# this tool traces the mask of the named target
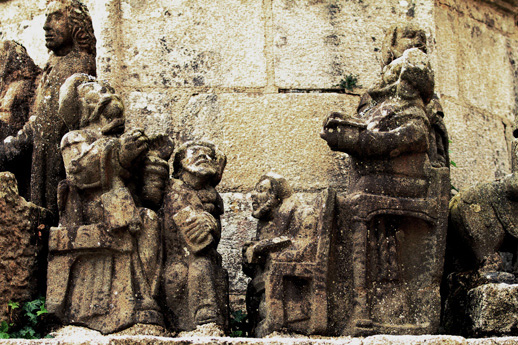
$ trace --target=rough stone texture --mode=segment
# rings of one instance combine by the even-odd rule
[[[451,175],[452,185],[460,190],[471,186],[477,182],[486,182],[501,178],[511,172],[511,163],[507,140],[508,125],[497,115],[481,111],[473,107],[460,105],[456,100],[445,97],[441,100],[445,114],[445,120],[451,140],[450,149],[450,159],[456,163],[456,167],[451,168]]]
[[[518,326],[518,285],[510,285],[501,283],[499,284],[486,284],[473,289],[468,292],[468,303],[469,313],[473,326],[473,330],[475,334],[484,335],[498,334],[502,335],[509,334],[515,330]]]
[[[263,339],[216,337],[194,337],[172,338],[145,335],[135,336],[102,336],[98,333],[76,327],[69,327],[59,331],[55,339],[27,340],[16,339],[10,340],[0,340],[0,345],[85,345],[89,344],[100,345],[149,345],[153,344],[162,345],[261,345],[377,345],[513,345],[518,343],[518,337],[489,338],[481,339],[467,339],[456,336],[444,336],[440,335],[434,336],[373,336],[365,338],[352,338],[348,337],[332,338],[319,338],[313,337],[277,335]]]
[[[246,194],[261,174],[272,169],[285,175],[298,191],[311,192],[331,185],[344,189],[349,164],[345,155],[330,153],[318,136],[321,121],[332,108],[325,102],[336,103],[336,110],[354,113],[358,100],[354,95],[330,94],[264,95],[281,91],[293,92],[297,89],[327,89],[338,83],[344,75],[356,72],[363,87],[367,89],[380,73],[379,52],[384,30],[396,20],[413,16],[424,25],[429,36],[429,52],[436,75],[436,89],[446,113],[446,121],[452,141],[452,158],[460,168],[452,168],[452,184],[460,189],[478,182],[493,180],[510,172],[508,147],[518,91],[518,61],[514,13],[503,12],[496,4],[510,1],[453,0],[385,1],[308,0],[302,1],[279,0],[251,1],[226,0],[210,1],[181,1],[83,0],[90,10],[97,39],[97,71],[100,78],[108,79],[122,93],[128,113],[128,127],[133,128],[145,126],[148,133],[166,132],[180,135],[184,126],[195,122],[199,135],[217,142],[229,156],[229,165],[219,190]],[[43,68],[48,56],[42,29],[46,0],[0,0],[0,39],[13,39],[23,44],[36,63]],[[193,106],[206,96],[198,92],[213,95],[225,100],[215,109],[209,106],[193,112]],[[225,246],[230,234],[223,237],[221,247]],[[225,129],[212,131],[212,123]],[[220,126],[221,115],[228,126]],[[224,257],[226,263],[235,259]],[[244,211],[242,219],[249,217]]]
[[[310,1],[273,0],[273,45],[275,72],[275,86],[284,89],[296,89],[333,88],[349,74],[359,74],[359,84],[366,88],[371,86],[378,76],[381,70],[379,54],[386,29],[392,24],[410,14],[429,30],[433,26],[432,5],[429,1],[400,1],[396,0],[382,1],[338,1],[334,0]]]
[[[264,35],[262,20],[262,6],[260,1],[244,2],[236,0],[194,1],[172,3],[166,0],[150,2],[131,0],[122,0],[120,5],[122,22],[121,33],[123,37],[133,37],[122,42],[121,71],[124,85],[130,87],[198,87],[203,86],[218,87],[261,87],[266,85],[265,57],[263,53]]]
[[[39,208],[18,195],[18,190],[16,180],[13,174],[8,172],[0,172],[0,179],[0,255],[0,305],[5,307],[0,308],[0,320],[7,320],[7,301],[24,302],[34,297],[36,290],[35,270],[37,269],[37,258],[38,252],[37,239],[43,229],[38,227],[40,223],[38,217]]]
[[[280,94],[272,95],[200,94],[191,98],[180,115],[175,129],[180,140],[212,138],[227,155],[228,163],[222,182],[219,187],[221,191],[246,191],[251,189],[261,175],[269,171],[274,171],[283,175],[291,184],[296,191],[305,191],[325,188],[329,186],[343,187],[347,179],[341,166],[343,159],[335,159],[344,155],[330,153],[324,141],[319,138],[323,113],[340,110],[354,114],[358,101],[357,97],[344,94]]]

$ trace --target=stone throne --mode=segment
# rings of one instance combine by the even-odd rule
[[[351,158],[351,175],[347,193],[339,198],[341,230],[350,242],[343,245],[351,250],[353,303],[351,316],[344,326],[343,334],[366,335],[373,333],[408,334],[422,334],[438,332],[440,318],[441,300],[439,291],[443,268],[450,188],[449,178],[448,139],[441,107],[434,93],[434,74],[428,61],[425,32],[413,23],[398,23],[390,29],[385,40],[383,55],[383,70],[381,79],[363,95],[355,116],[332,112],[325,120],[321,137],[326,140],[331,149],[349,154]]]

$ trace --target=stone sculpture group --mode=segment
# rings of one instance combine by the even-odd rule
[[[258,221],[256,237],[243,246],[243,270],[250,278],[246,299],[251,332],[260,338],[276,331],[329,335],[412,334],[438,333],[443,309],[443,325],[449,332],[473,335],[516,329],[517,324],[483,329],[471,310],[491,302],[480,290],[499,282],[515,283],[517,173],[502,181],[476,186],[455,196],[448,211],[450,196],[448,138],[438,97],[434,93],[434,75],[428,60],[425,32],[412,22],[392,26],[383,49],[383,70],[380,81],[363,95],[356,114],[332,113],[325,118],[321,135],[331,149],[351,155],[351,178],[346,193],[329,188],[311,201],[300,197],[282,176],[269,172],[260,179],[251,195],[253,214]],[[46,286],[47,309],[65,324],[85,326],[108,334],[139,324],[161,325],[176,331],[193,330],[202,325],[214,324],[225,332],[229,327],[229,279],[217,249],[222,230],[223,199],[216,190],[226,165],[226,156],[211,141],[174,142],[165,135],[150,136],[140,129],[125,129],[124,103],[109,83],[95,79],[95,38],[87,8],[77,0],[58,0],[48,4],[44,28],[46,44],[52,55],[41,72],[20,44],[8,40],[1,45],[0,60],[2,64],[0,169],[15,173],[22,197],[9,197],[1,210],[23,209],[23,220],[32,233],[43,232],[35,249],[40,259],[28,272],[47,270],[45,279],[27,285],[33,293]],[[13,176],[2,172],[2,185],[16,196],[17,192]],[[31,165],[30,176],[21,167]]]

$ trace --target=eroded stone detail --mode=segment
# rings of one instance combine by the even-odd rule
[[[0,305],[7,306],[8,301],[27,301],[35,297],[37,292],[34,278],[35,272],[38,268],[35,258],[38,254],[38,237],[39,225],[45,222],[46,213],[44,209],[33,204],[18,195],[17,181],[11,172],[0,172],[0,274]],[[8,320],[7,308],[0,308],[0,320]]]
[[[1,170],[5,170],[16,158],[24,155],[28,157],[32,154],[32,163],[30,183],[30,201],[57,213],[57,184],[66,176],[59,148],[59,144],[64,134],[71,130],[77,129],[79,125],[79,118],[75,112],[67,112],[67,109],[59,109],[58,103],[61,86],[70,75],[77,73],[96,74],[95,55],[95,39],[91,20],[87,8],[77,0],[60,0],[49,2],[46,11],[46,20],[44,26],[46,47],[51,51],[50,57],[43,71],[36,91],[30,119],[16,137],[7,138],[0,150],[1,154]]]
[[[159,286],[159,277],[162,260],[162,242],[160,221],[155,211],[140,206],[136,201],[150,199],[152,205],[160,204],[164,183],[159,183],[167,178],[167,164],[155,152],[149,151],[149,138],[140,130],[124,132],[124,118],[122,102],[109,85],[84,74],[77,74],[67,79],[61,90],[60,108],[70,104],[76,104],[75,111],[82,129],[69,132],[62,139],[61,146],[67,177],[58,187],[59,226],[51,229],[49,243],[49,257],[47,295],[47,309],[68,324],[84,325],[106,334],[122,329],[137,323],[162,324],[162,317],[155,299]],[[134,190],[129,188],[130,180],[138,178],[138,164],[144,162],[156,176],[143,188],[144,192],[140,199],[134,196]]]
[[[516,292],[516,255],[518,248],[518,234],[517,230],[518,220],[518,176],[515,171],[501,180],[488,183],[481,183],[458,193],[450,202],[450,225],[448,239],[446,270],[447,278],[447,287],[444,317],[446,330],[452,333],[468,335],[493,335],[516,334],[517,302],[508,298],[505,309],[502,301]]]
[[[228,327],[228,274],[221,264],[221,256],[216,250],[221,237],[221,229],[220,216],[224,211],[221,197],[215,188],[220,181],[226,164],[226,156],[211,143],[200,141],[190,141],[179,147],[170,161],[170,167],[173,173],[165,194],[163,207],[166,254],[163,282],[168,307],[173,327],[179,330],[192,330],[199,326],[211,323],[215,323],[225,331]]]
[[[252,193],[253,207],[253,216],[259,220],[255,240],[246,243],[243,249],[243,271],[252,278],[247,291],[247,308],[254,335],[260,337],[265,336],[275,331],[286,331],[307,334],[328,334],[328,275],[329,253],[334,215],[335,195],[334,190],[328,190],[312,205],[304,204],[292,190],[287,181],[279,175],[270,173],[262,176]]]
[[[440,319],[440,299],[439,288],[443,265],[450,183],[447,153],[447,137],[439,106],[431,104],[434,94],[434,77],[427,58],[425,32],[411,23],[395,25],[389,32],[383,52],[384,65],[382,79],[363,96],[356,116],[333,113],[326,118],[321,136],[333,150],[345,152],[351,156],[354,171],[347,194],[340,201],[345,227],[342,232],[349,231],[351,238],[352,282],[354,293],[354,303],[348,325],[344,330],[344,334],[390,333],[395,334],[423,334],[437,331]]]

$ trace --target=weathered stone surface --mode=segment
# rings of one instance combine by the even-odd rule
[[[0,305],[5,307],[0,308],[0,320],[8,320],[8,310],[7,305],[9,301],[24,302],[33,299],[37,292],[38,249],[40,244],[38,240],[44,228],[40,226],[43,219],[41,209],[18,195],[17,183],[13,174],[8,172],[0,172],[0,226],[1,230],[0,235]]]
[[[518,285],[512,285],[501,283],[499,284],[486,284],[473,289],[468,292],[468,308],[473,327],[474,334],[483,335],[506,335],[514,334],[518,326]]]
[[[357,74],[361,85],[367,89],[378,77],[380,70],[380,51],[386,29],[393,23],[405,18],[406,14],[416,18],[422,25],[429,28],[433,26],[433,7],[429,1],[350,1],[325,0],[321,1],[305,1],[273,0],[273,45],[275,73],[275,85],[281,89],[300,88],[333,88],[349,74]]]
[[[512,68],[513,63],[510,59],[508,53],[508,39],[498,31],[485,24],[473,19],[466,15],[462,16],[444,6],[439,6],[436,11],[436,35],[435,39],[437,46],[436,72],[437,90],[440,94],[455,98],[461,104],[471,105],[483,111],[497,115],[510,121],[514,121],[515,97],[515,86],[516,80]]]
[[[217,250],[222,231],[220,217],[224,212],[223,200],[215,188],[221,180],[226,163],[226,156],[212,143],[201,141],[189,141],[178,147],[170,161],[171,178],[165,194],[163,207],[164,221],[165,262],[162,281],[167,307],[167,313],[172,327],[177,330],[190,331],[207,324],[214,323],[224,332],[229,328],[228,273],[222,266],[222,259]]]
[[[252,333],[259,338],[276,331],[296,332],[306,334],[339,334],[341,330],[332,330],[328,314],[329,294],[334,288],[327,285],[335,268],[330,263],[331,243],[335,237],[336,227],[334,226],[336,193],[333,189],[325,191],[319,200],[310,205],[305,204],[293,191],[289,184],[281,175],[268,173],[261,177],[251,194],[253,211],[252,216],[258,219],[257,234],[243,246],[243,271],[252,279],[248,285],[246,297],[248,315]]]
[[[426,33],[414,23],[397,23],[387,33],[386,44],[383,49],[384,65],[382,78],[363,95],[356,115],[333,112],[325,119],[321,136],[333,150],[351,154],[353,165],[352,178],[345,198],[337,200],[343,210],[338,215],[342,225],[350,232],[350,241],[346,247],[350,250],[352,263],[352,280],[354,303],[349,313],[350,317],[342,334],[365,335],[376,333],[403,334],[424,334],[437,332],[439,328],[441,304],[439,289],[443,269],[450,187],[448,153],[448,135],[444,126],[439,103],[434,97],[434,79],[426,51]]]
[[[251,240],[255,234],[257,220],[250,216],[252,209],[250,195],[243,193],[221,193],[224,204],[225,212],[221,217],[222,231],[220,244],[218,249],[222,256],[223,260],[223,265],[229,272],[230,305],[236,310],[246,310],[244,296],[245,296],[248,279],[242,271],[241,248],[245,242]]]
[[[435,336],[431,335],[415,336],[395,336],[379,335],[365,338],[362,342],[362,345],[394,345],[398,344],[427,345],[462,345],[466,344],[466,339],[459,337],[439,335]]]
[[[220,187],[221,191],[248,191],[254,186],[256,181],[264,172],[273,171],[282,174],[288,179],[296,191],[305,191],[325,188],[330,185],[340,187],[344,186],[347,176],[345,155],[331,153],[319,136],[320,126],[325,113],[331,110],[354,113],[357,106],[358,98],[354,96],[341,94],[282,94],[272,95],[202,94],[197,96],[193,96],[185,107],[176,125],[175,131],[180,140],[211,138],[227,153],[228,165]]]
[[[489,113],[485,113],[472,107],[461,106],[455,100],[444,97],[441,101],[445,114],[445,122],[447,126],[451,142],[450,147],[450,158],[457,166],[451,168],[451,177],[452,183],[457,189],[461,190],[479,182],[493,181],[510,173],[511,169],[507,139],[507,125],[497,116]]]
[[[147,205],[160,206],[165,182],[168,176],[167,163],[151,150],[151,143],[141,130],[134,130],[124,133],[124,105],[109,84],[95,81],[92,77],[82,74],[75,74],[66,80],[61,90],[59,107],[65,115],[71,112],[81,114],[79,121],[81,129],[68,132],[63,138],[60,146],[64,161],[67,179],[60,182],[58,192],[59,226],[51,228],[49,239],[49,256],[47,290],[47,308],[65,324],[83,325],[106,334],[127,328],[137,323],[159,324],[163,322],[159,307],[156,301],[159,285],[159,274],[162,262],[161,223],[154,210],[138,206]],[[144,174],[144,179],[140,180],[142,172],[150,165],[152,174]],[[137,183],[142,188],[130,189],[130,183]]]
[[[122,12],[121,35],[133,38],[122,42],[123,55],[121,57],[122,78],[125,86],[186,87],[214,86],[231,87],[261,87],[266,85],[266,74],[264,50],[264,25],[262,21],[262,2],[242,2],[237,0],[201,1],[185,1],[172,3],[164,0],[160,1],[146,2],[131,0],[122,0],[120,6]]]

